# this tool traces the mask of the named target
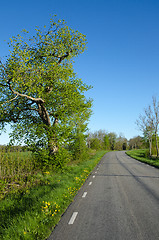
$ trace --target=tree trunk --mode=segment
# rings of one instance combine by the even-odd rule
[[[157,156],[158,157],[159,156],[158,145],[157,133],[155,133],[156,146]]]
[[[151,158],[152,156],[151,150],[152,148],[152,138],[149,138],[149,154]]]
[[[53,139],[48,138],[48,143],[49,155],[52,156],[58,152],[59,148],[57,145],[56,141]]]
[[[51,156],[57,153],[59,149],[57,142],[56,135],[56,134],[53,129],[53,132],[50,132],[50,128],[48,131],[48,143],[49,155]],[[57,126],[56,125],[58,124],[58,118],[55,118],[53,125],[53,128]]]
[[[59,146],[58,148],[57,142],[56,135],[54,131],[54,129],[58,123],[58,119],[56,116],[53,124],[53,126],[51,126],[51,123],[49,114],[47,110],[44,105],[44,103],[37,103],[38,107],[38,111],[41,118],[45,126],[45,128],[47,132],[48,143],[49,155],[51,156],[58,152]]]

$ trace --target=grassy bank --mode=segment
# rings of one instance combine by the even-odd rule
[[[159,168],[159,159],[155,158],[157,157],[151,157],[153,158],[146,157],[147,153],[147,149],[138,149],[136,150],[131,150],[126,152],[126,154],[133,158],[138,160],[140,161],[156,167]]]
[[[102,156],[107,152],[105,151],[98,152],[88,160],[77,164],[73,163],[68,166],[60,173],[49,172],[39,173],[36,175],[37,181],[40,181],[40,185],[31,188],[16,194],[10,194],[0,201],[0,211],[1,215],[0,220],[0,239],[11,240],[16,240],[29,239],[27,240],[37,239],[42,240],[49,236],[53,228],[59,221],[61,216],[72,201],[74,197],[90,173],[100,160]]]

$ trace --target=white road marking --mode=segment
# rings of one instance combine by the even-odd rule
[[[91,185],[93,183],[91,182],[88,184]]]
[[[97,173],[97,172],[98,171],[94,172]]]
[[[68,224],[71,225],[69,224],[73,224],[77,216],[78,212],[74,212]]]
[[[85,198],[87,194],[87,192],[84,192],[82,198]]]
[[[92,177],[95,178],[95,175]]]

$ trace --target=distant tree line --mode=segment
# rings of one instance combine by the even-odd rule
[[[72,156],[72,160],[82,159],[88,156],[89,149],[96,150],[96,151],[101,150],[124,150],[139,149],[148,147],[148,142],[146,142],[144,137],[138,136],[134,137],[129,140],[126,139],[121,133],[118,137],[117,134],[113,132],[107,132],[104,130],[99,130],[94,132],[90,132],[86,134],[82,134],[84,133],[79,131],[76,135],[71,135],[69,140],[66,145],[65,148]],[[22,152],[28,151],[32,149],[25,145],[24,146],[18,145],[11,146],[9,145],[0,145],[0,151],[7,152],[13,152],[17,151]]]
[[[29,150],[27,146],[22,146],[18,145],[16,146],[4,145],[0,145],[0,151],[5,152],[24,152]]]
[[[121,133],[118,137],[116,133],[112,132],[107,132],[104,130],[98,130],[93,133],[91,132],[88,133],[87,140],[87,144],[88,148],[98,150],[102,149],[109,150],[120,150],[139,149],[144,148],[146,147],[146,143],[145,143],[143,138],[139,136],[132,138],[128,141]]]

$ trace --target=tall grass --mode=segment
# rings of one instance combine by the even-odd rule
[[[2,150],[0,152],[0,198],[4,197],[7,193],[14,191],[12,190],[18,189],[21,187],[26,183],[28,176],[32,174],[35,166],[32,156],[31,152],[24,152],[16,151],[14,152]]]
[[[42,173],[37,173],[36,178],[40,181],[40,185],[32,187],[24,192],[6,196],[6,198],[0,201],[0,210],[1,214],[0,221],[0,239],[11,240],[21,240],[25,239],[32,240],[42,240],[47,238],[56,224],[57,224],[65,210],[72,201],[77,192],[85,181],[89,174],[92,170],[97,164],[106,151],[101,151],[96,153],[96,155],[92,156],[84,161],[76,163],[74,162],[68,166],[60,172],[55,172],[47,171]]]
[[[30,172],[33,170],[34,166],[31,155],[31,152],[18,152],[20,151],[14,152],[9,152],[5,153],[4,151],[0,151],[0,178],[7,178],[20,177],[20,176]]]

